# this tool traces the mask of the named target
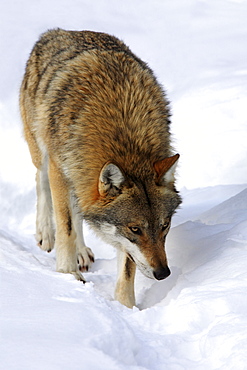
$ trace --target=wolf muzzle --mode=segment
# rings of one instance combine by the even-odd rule
[[[153,272],[154,277],[158,280],[162,280],[168,277],[171,273],[171,272],[168,266],[160,268]]]

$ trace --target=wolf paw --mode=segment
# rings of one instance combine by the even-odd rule
[[[55,239],[55,235],[54,231],[47,227],[44,227],[42,231],[37,231],[36,235],[37,245],[44,251],[51,252],[51,251],[54,247]]]
[[[86,283],[86,281],[82,274],[78,271],[70,273],[77,279],[75,280],[82,281],[84,283]]]
[[[57,272],[61,273],[68,274],[68,273],[74,276],[76,280],[81,281],[84,283],[86,283],[86,281],[81,272],[79,271],[68,271],[64,269],[57,269]]]
[[[82,271],[88,271],[94,261],[94,255],[90,248],[86,247],[83,249],[81,249],[77,256],[77,261],[79,270]]]

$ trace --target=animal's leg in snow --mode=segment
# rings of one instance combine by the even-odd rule
[[[76,247],[77,259],[78,267],[80,271],[88,271],[88,270],[94,261],[94,255],[90,248],[86,247],[85,242],[83,236],[82,220],[78,209],[76,203],[76,199],[72,194],[71,199],[72,221],[73,225],[76,235]]]
[[[120,250],[117,251],[118,269],[118,275],[116,287],[115,292],[115,299],[127,307],[132,308],[135,304],[134,282],[136,269],[136,265],[133,261],[129,259],[128,255]]]
[[[77,280],[85,281],[78,268],[77,262],[76,243],[76,234],[72,220],[72,214],[70,202],[70,191],[68,182],[59,168],[51,159],[49,162],[49,178],[55,217],[56,229],[55,245],[56,251],[56,263],[58,272],[73,274]]]
[[[40,169],[37,170],[36,179],[37,203],[36,228],[36,239],[40,248],[45,251],[49,252],[53,249],[55,240],[55,235],[53,219],[53,210],[52,203],[51,194],[48,175],[48,163],[47,159],[45,159]]]

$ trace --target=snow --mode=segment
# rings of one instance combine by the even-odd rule
[[[17,370],[45,369],[49,370],[86,369],[175,370],[246,369],[247,355],[247,281],[246,258],[247,250],[246,109],[246,63],[247,57],[246,38],[247,26],[246,19],[247,3],[243,0],[190,0],[120,1],[108,0],[91,2],[74,0],[25,0],[21,1],[9,0],[0,4],[1,21],[0,123],[0,369]],[[35,244],[35,172],[22,134],[18,106],[18,91],[28,54],[40,33],[53,26],[71,29],[88,29],[109,32],[123,39],[137,55],[148,62],[166,88],[172,104],[174,145],[182,155],[178,172],[178,184],[184,200],[182,207],[175,216],[167,242],[167,252],[172,275],[164,281],[149,280],[138,272],[136,279],[137,306],[130,310],[113,299],[116,270],[115,250],[98,239],[86,227],[86,241],[97,257],[92,269],[84,275],[88,282],[84,285],[71,276],[55,273],[55,252],[45,254]]]

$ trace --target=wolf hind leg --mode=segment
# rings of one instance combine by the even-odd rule
[[[79,270],[83,272],[84,271],[88,271],[94,261],[94,255],[91,249],[87,247],[86,247],[83,235],[83,228],[81,216],[76,203],[76,199],[75,196],[71,195],[71,201],[72,219],[73,225],[76,235],[76,244],[77,262]]]
[[[37,201],[36,231],[36,239],[39,247],[43,250],[49,252],[54,248],[55,237],[55,233],[53,219],[53,210],[52,203],[51,194],[48,175],[48,162],[46,157],[40,169],[37,170],[36,179]]]
[[[20,105],[25,137],[28,144],[33,163],[37,167],[36,180],[37,206],[36,221],[36,239],[41,249],[50,252],[54,246],[54,231],[52,205],[50,188],[48,174],[48,163],[47,156],[41,151],[36,139],[33,121],[33,107],[34,105],[24,88],[25,84],[23,81],[20,97]]]
[[[117,256],[118,274],[116,287],[115,292],[115,299],[127,307],[132,308],[135,304],[134,282],[136,269],[136,265],[133,261],[129,259],[128,255],[124,252],[120,250],[117,251]]]
[[[56,227],[55,245],[56,253],[56,268],[58,272],[66,273],[70,273],[74,275],[76,279],[85,282],[84,278],[79,270],[77,262],[76,232],[73,224],[70,200],[70,190],[66,179],[65,179],[63,174],[56,164],[50,160],[49,163],[49,176],[51,192],[53,204]]]

